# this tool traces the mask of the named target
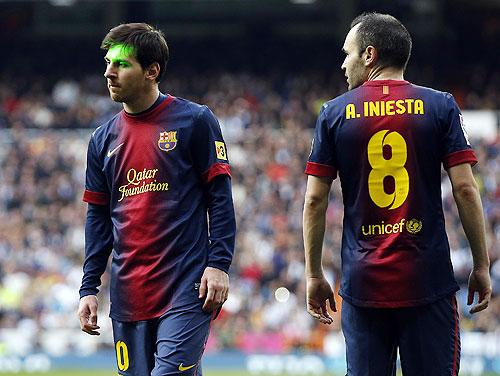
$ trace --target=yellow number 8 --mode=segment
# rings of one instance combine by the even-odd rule
[[[117,341],[116,346],[116,351],[118,367],[120,371],[126,371],[129,367],[129,362],[128,349],[126,344],[122,341]]]
[[[374,134],[369,141],[367,150],[368,154],[368,160],[372,168],[368,177],[368,186],[370,198],[379,207],[391,209],[395,209],[401,206],[407,198],[409,190],[409,176],[407,171],[404,166],[407,159],[407,148],[405,140],[398,132],[394,131],[383,130]],[[386,193],[384,187],[384,178],[388,176],[392,176],[395,183],[395,188],[393,193]],[[385,159],[383,155],[383,149],[386,145],[391,147],[392,154],[390,159]]]

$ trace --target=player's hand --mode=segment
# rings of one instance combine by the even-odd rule
[[[89,295],[81,298],[80,301],[78,311],[78,315],[80,322],[81,330],[91,335],[101,335],[97,330],[101,328],[97,324],[97,311],[98,303],[96,295]]]
[[[206,312],[211,312],[221,307],[228,297],[229,287],[229,278],[228,274],[221,270],[211,267],[206,267],[202,276],[199,291],[199,299],[205,298],[205,300],[202,309]]]
[[[327,301],[328,301],[331,309],[335,312],[337,311],[334,297],[334,293],[331,287],[323,275],[322,277],[308,277],[306,281],[306,300],[308,313],[316,319],[325,324],[329,324],[333,323],[333,319],[329,314],[327,308]]]
[[[489,272],[489,268],[483,268],[479,269],[473,269],[471,273],[469,278],[468,291],[468,297],[467,304],[469,305],[473,304],[475,292],[478,294],[478,303],[472,306],[470,310],[471,314],[484,310],[488,307],[492,292],[491,283]]]

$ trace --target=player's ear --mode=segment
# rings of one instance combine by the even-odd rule
[[[365,50],[363,54],[364,63],[366,67],[373,67],[378,59],[378,52],[374,46],[369,45]]]
[[[146,76],[145,77],[154,81],[156,80],[160,73],[160,67],[159,63],[155,62],[153,63],[145,69]]]

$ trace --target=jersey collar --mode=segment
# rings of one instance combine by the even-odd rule
[[[129,120],[136,121],[143,121],[149,119],[154,116],[160,112],[171,103],[174,99],[174,97],[168,94],[165,94],[160,103],[157,103],[147,110],[138,114],[130,114],[123,110],[122,109],[123,116]]]
[[[389,79],[387,80],[373,80],[365,81],[362,86],[380,86],[384,85],[393,86],[398,86],[407,85],[411,83],[405,80],[393,80]]]

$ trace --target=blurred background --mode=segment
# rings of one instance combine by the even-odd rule
[[[414,45],[406,76],[409,81],[452,93],[463,110],[466,126],[480,162],[473,168],[483,199],[494,295],[489,309],[471,317],[466,306],[466,284],[471,265],[470,250],[460,223],[447,176],[443,171],[442,188],[446,222],[456,277],[462,288],[458,294],[462,343],[462,375],[500,374],[500,69],[500,2],[496,0],[225,0],[106,1],[54,0],[25,2],[0,1],[0,267],[0,374],[30,371],[55,372],[58,368],[103,369],[116,373],[109,314],[107,274],[99,295],[101,337],[91,337],[81,333],[76,315],[84,249],[84,220],[87,206],[81,200],[84,186],[86,149],[91,131],[122,109],[109,99],[103,75],[105,66],[99,44],[109,29],[123,22],[147,22],[164,30],[172,54],[161,91],[209,105],[218,117],[229,151],[233,172],[233,190],[238,228],[236,252],[231,272],[231,294],[220,317],[215,321],[204,358],[205,369],[254,374],[297,375],[345,374],[344,344],[338,316],[329,328],[312,320],[305,311],[304,266],[301,226],[306,177],[303,173],[316,117],[323,102],[346,91],[341,48],[351,20],[362,11],[388,12],[399,18],[412,33]],[[338,180],[330,197],[324,255],[330,281],[336,285],[339,278],[342,205]]]

